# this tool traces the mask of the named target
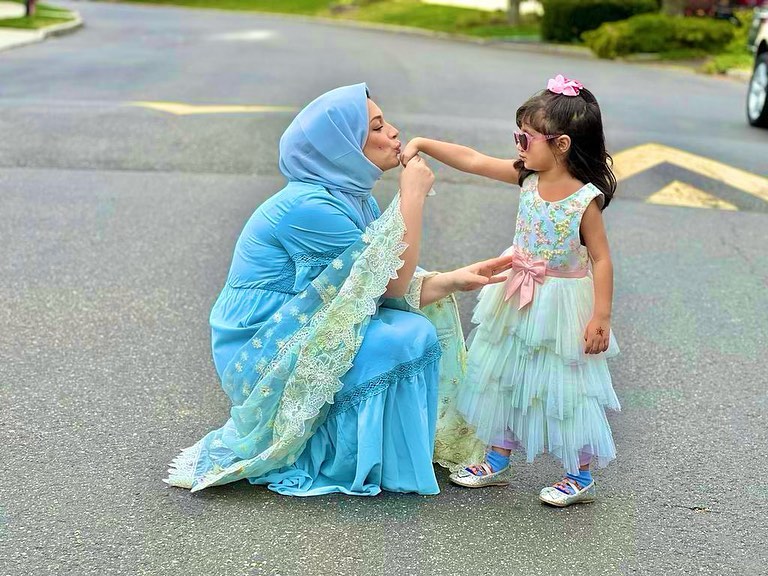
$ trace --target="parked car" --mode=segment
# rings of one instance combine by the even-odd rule
[[[755,8],[753,20],[749,34],[749,45],[755,55],[754,66],[746,101],[747,120],[753,126],[768,128],[768,3],[759,8]]]

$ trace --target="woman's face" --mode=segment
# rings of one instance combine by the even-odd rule
[[[383,171],[391,169],[399,165],[399,156],[401,148],[401,143],[398,139],[399,131],[393,126],[385,121],[381,110],[372,100],[368,99],[369,129],[367,139],[363,148],[364,155],[375,165]]]

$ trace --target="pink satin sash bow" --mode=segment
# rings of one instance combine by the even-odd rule
[[[545,260],[534,260],[519,250],[515,250],[510,275],[506,282],[505,301],[509,300],[516,292],[520,292],[519,310],[530,303],[533,299],[536,284],[543,284],[546,276],[566,278],[581,278],[587,276],[587,270],[561,271],[548,268]]]

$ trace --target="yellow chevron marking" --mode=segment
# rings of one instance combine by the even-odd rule
[[[157,102],[139,101],[131,103],[132,105],[177,115],[214,114],[264,113],[285,112],[292,112],[298,109],[294,107],[282,106],[235,105],[193,105],[181,103],[167,102]]]
[[[768,179],[717,161],[667,146],[653,143],[649,143],[625,150],[614,156],[614,171],[619,181],[623,180],[663,163],[669,163],[725,184],[768,202]]]
[[[698,189],[685,183],[675,180],[648,198],[646,202],[654,204],[726,210],[739,210],[736,206],[726,201]]]

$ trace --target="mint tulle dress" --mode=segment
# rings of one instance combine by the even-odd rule
[[[173,460],[166,483],[194,491],[244,479],[284,495],[307,496],[338,492],[354,495],[374,495],[383,490],[435,495],[439,490],[432,463],[463,461],[478,444],[455,411],[455,393],[463,369],[464,345],[454,297],[450,296],[420,310],[420,287],[428,272],[417,271],[404,298],[383,298],[388,284],[402,265],[405,227],[397,197],[382,215],[370,191],[381,173],[362,153],[368,130],[367,87],[360,84],[336,89],[316,99],[295,118],[280,141],[280,169],[289,181],[286,187],[261,205],[247,222],[236,245],[229,275],[210,315],[213,357],[222,387],[232,403],[227,422],[184,450]]]
[[[563,201],[547,202],[541,198],[537,189],[538,175],[532,174],[522,184],[514,243],[504,254],[517,254],[518,258],[507,283],[485,287],[481,292],[472,320],[478,325],[470,335],[466,380],[458,392],[458,410],[474,428],[477,435],[486,444],[524,451],[529,461],[545,451],[561,460],[567,472],[578,473],[579,464],[593,459],[601,467],[615,458],[615,447],[604,409],[620,410],[606,360],[620,352],[612,333],[606,353],[591,356],[584,353],[584,331],[592,316],[594,292],[587,250],[581,243],[579,230],[582,216],[592,200],[602,201],[600,189],[589,183]]]

